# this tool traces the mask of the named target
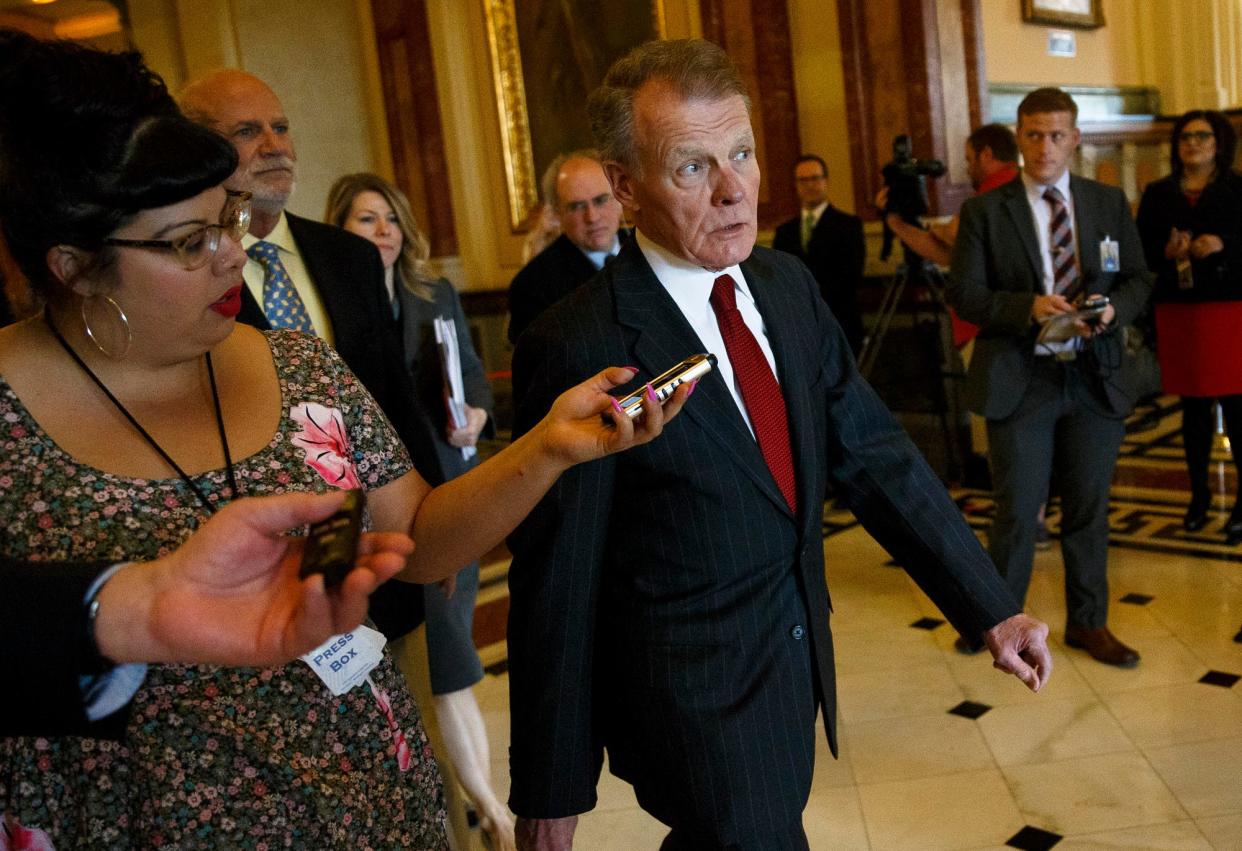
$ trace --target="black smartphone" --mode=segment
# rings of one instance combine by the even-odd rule
[[[712,370],[716,366],[717,360],[715,354],[703,353],[689,357],[649,382],[658,401],[662,403],[668,399],[680,385],[697,380]],[[645,396],[645,384],[633,393],[617,400],[619,404],[628,417],[635,418],[642,413]]]
[[[1096,326],[1100,321],[1103,313],[1110,303],[1109,299],[1106,295],[1097,294],[1088,297],[1078,311],[1076,317],[1090,326]]]
[[[299,574],[303,579],[315,573],[323,573],[325,586],[331,588],[339,585],[355,563],[360,536],[365,496],[361,490],[349,490],[340,509],[330,516],[310,525]]]

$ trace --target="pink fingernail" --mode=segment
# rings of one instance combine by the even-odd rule
[[[625,416],[625,412],[616,398],[612,398],[611,403],[614,410],[617,414],[621,416]]]
[[[693,394],[699,382],[699,379],[696,379],[690,383],[689,389],[686,395],[687,399]]]
[[[645,385],[645,396],[647,400],[654,403],[658,403],[658,400],[650,383]]]
[[[628,365],[623,367],[623,368],[628,370],[636,374],[639,371],[637,367]]]

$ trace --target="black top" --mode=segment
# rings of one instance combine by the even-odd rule
[[[1145,190],[1137,213],[1137,222],[1148,266],[1157,275],[1153,299],[1158,302],[1204,302],[1242,299],[1242,175],[1230,171],[1207,185],[1193,207],[1173,175],[1152,182]],[[1176,262],[1165,258],[1164,251],[1173,227],[1191,232],[1192,239],[1202,234],[1216,234],[1224,243],[1224,250],[1200,260],[1192,260],[1193,288],[1179,289]]]

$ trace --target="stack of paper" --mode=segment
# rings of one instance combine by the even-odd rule
[[[433,319],[435,335],[440,354],[443,373],[445,402],[449,419],[454,428],[462,428],[468,424],[464,394],[464,386],[456,326],[452,318],[443,316]],[[468,460],[476,455],[478,450],[473,446],[460,448],[463,458]]]

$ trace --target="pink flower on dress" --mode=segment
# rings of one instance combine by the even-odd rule
[[[12,814],[6,813],[0,821],[0,851],[55,851],[55,847],[45,832],[36,828],[24,828]]]
[[[301,426],[301,431],[290,439],[292,443],[303,450],[306,462],[330,485],[344,489],[355,489],[361,487],[351,456],[349,442],[343,418],[339,410],[314,403],[303,403],[293,407],[290,412],[290,418]]]

